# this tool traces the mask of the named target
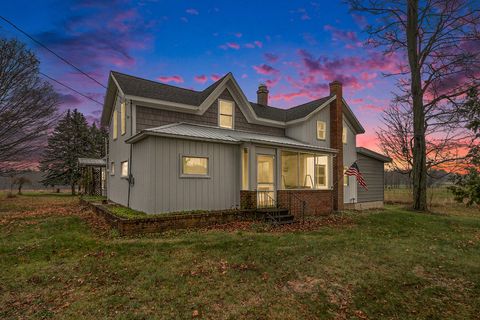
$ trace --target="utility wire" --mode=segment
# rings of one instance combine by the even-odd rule
[[[49,79],[52,81],[53,81],[60,85],[65,87],[82,96],[92,101],[101,105],[103,105],[104,104],[84,94],[69,86],[47,75],[40,71],[39,72],[40,74]]]
[[[47,50],[58,58],[72,67],[93,81],[101,86],[106,89],[107,87],[95,79],[85,72],[80,69],[72,63],[67,60],[55,52],[39,41],[34,38],[26,32],[24,31],[12,22],[0,15],[0,18],[17,30],[42,47]],[[55,82],[57,80],[51,79]]]

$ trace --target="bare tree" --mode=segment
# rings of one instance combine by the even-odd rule
[[[427,150],[426,135],[428,127],[434,130],[457,120],[459,101],[471,87],[478,87],[479,83],[480,47],[479,43],[480,35],[478,28],[480,21],[479,1],[473,0],[347,0],[352,10],[371,16],[370,25],[366,28],[370,36],[369,42],[374,46],[383,48],[386,54],[395,54],[399,56],[399,72],[395,74],[399,78],[398,83],[399,92],[395,100],[410,105],[413,121],[412,173],[413,177],[413,209],[425,211],[427,207],[426,192],[427,164]]]
[[[472,154],[465,151],[472,148],[476,143],[476,135],[469,128],[462,127],[463,121],[457,120],[442,126],[436,126],[428,121],[425,132],[426,150],[425,158],[427,175],[435,169],[444,169],[446,174],[468,163],[472,159]],[[384,111],[382,115],[383,126],[377,130],[377,135],[380,147],[385,154],[392,158],[391,166],[396,171],[407,175],[412,178],[414,162],[414,135],[413,118],[410,105],[397,105],[392,106]]]
[[[22,169],[28,165],[25,160],[38,151],[46,141],[47,131],[51,128],[56,118],[58,96],[50,85],[39,78],[39,62],[33,53],[26,49],[24,45],[16,40],[0,39],[0,163],[0,172],[16,169]]]
[[[15,178],[13,183],[16,185],[17,185],[18,193],[20,195],[22,194],[21,191],[23,187],[25,184],[29,184],[31,183],[30,179],[27,178],[23,176],[20,176]]]

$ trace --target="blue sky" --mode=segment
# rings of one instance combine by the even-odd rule
[[[329,82],[340,79],[344,84],[344,95],[368,131],[358,139],[360,145],[375,147],[375,129],[380,123],[380,113],[388,104],[393,89],[393,79],[383,77],[381,73],[395,71],[396,59],[364,46],[366,36],[362,31],[367,19],[349,13],[348,8],[342,1],[180,1],[50,1],[19,1],[2,3],[2,15],[89,74],[100,82],[106,84],[109,70],[114,70],[183,87],[201,90],[226,73],[231,71],[250,100],[254,101],[256,88],[260,82],[266,82],[270,90],[270,105],[285,108],[327,95]],[[21,39],[38,55],[43,72],[102,102],[105,89],[59,60],[1,21],[0,32],[4,37]],[[77,108],[87,115],[91,121],[98,119],[102,107],[57,85],[57,89],[62,95],[62,109]]]

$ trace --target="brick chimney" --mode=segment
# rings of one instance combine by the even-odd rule
[[[329,84],[331,96],[336,95],[336,99],[330,103],[330,147],[339,151],[333,161],[333,208],[335,212],[343,209],[344,201],[343,188],[343,144],[342,140],[343,124],[343,114],[342,110],[343,106],[342,97],[342,83],[338,81],[334,81]]]
[[[268,106],[268,93],[269,93],[268,89],[266,85],[262,83],[262,84],[259,85],[257,92],[257,103],[261,105]]]

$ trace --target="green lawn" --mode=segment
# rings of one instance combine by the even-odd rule
[[[384,211],[345,214],[348,223],[325,225],[313,231],[281,232],[254,231],[259,229],[226,232],[221,230],[185,231],[135,238],[120,238],[113,232],[102,231],[101,224],[80,208],[76,197],[40,196],[27,195],[11,199],[0,198],[0,319],[30,318],[95,319],[188,319],[192,318],[227,319],[457,319],[478,318],[480,313],[480,215],[478,208],[432,215],[413,213],[399,206],[390,206]]]

